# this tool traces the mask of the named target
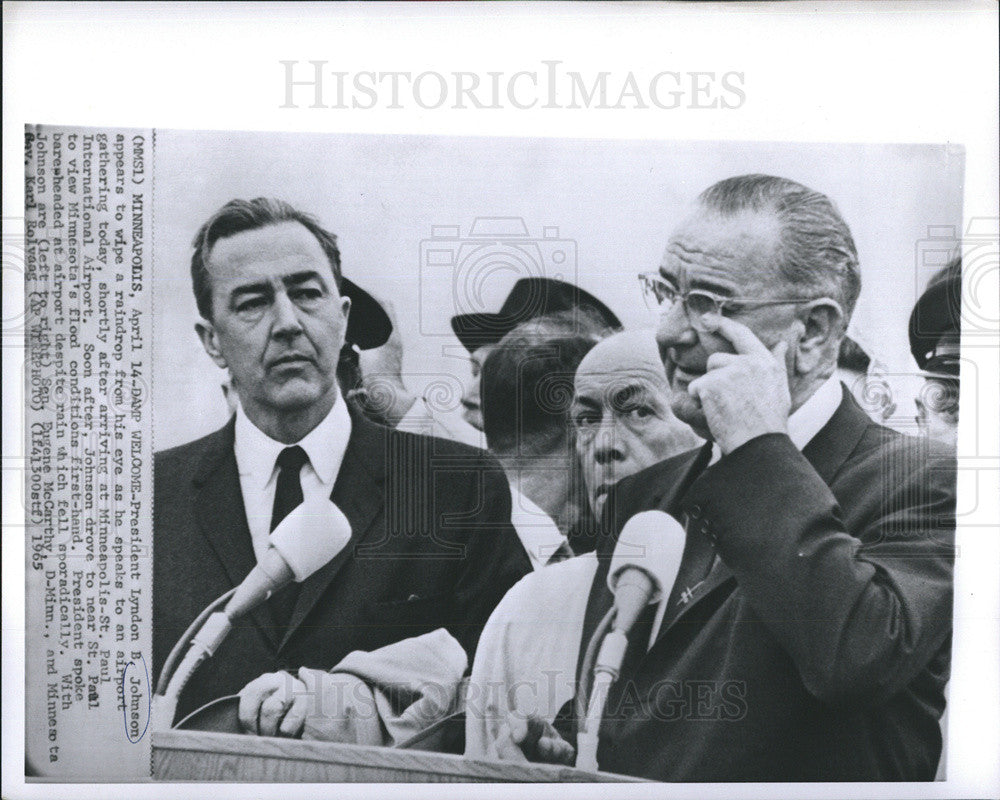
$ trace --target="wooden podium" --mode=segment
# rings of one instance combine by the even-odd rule
[[[635,782],[639,779],[607,773],[589,773],[569,767],[474,760],[455,755],[415,750],[250,736],[238,734],[176,729],[154,733],[152,738],[154,780],[170,781],[285,782]]]

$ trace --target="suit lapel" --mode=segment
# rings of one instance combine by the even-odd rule
[[[842,385],[842,400],[836,412],[823,428],[810,440],[802,452],[823,480],[829,485],[859,443],[867,428],[876,425],[858,404],[846,387]]]
[[[392,432],[367,420],[349,404],[352,421],[352,431],[330,499],[345,515],[351,526],[351,538],[342,550],[327,564],[303,582],[295,607],[279,648],[284,648],[301,624],[318,602],[337,574],[348,560],[353,557],[358,544],[369,534],[379,513],[384,507],[384,485],[388,439]]]
[[[680,591],[679,596],[670,600],[672,606],[666,609],[661,626],[657,634],[658,642],[673,626],[693,609],[697,607],[717,589],[734,578],[734,573],[720,560],[716,559],[708,575],[699,581],[694,579],[685,580],[683,572],[679,574],[678,581],[684,581],[683,585],[678,587]]]
[[[195,488],[194,515],[201,530],[220,560],[232,587],[238,586],[256,564],[233,447],[235,423],[234,416],[207,448],[196,470],[193,481]],[[276,645],[273,619],[267,605],[263,603],[249,615],[271,646]]]
[[[828,422],[807,444],[802,453],[824,481],[828,485],[855,448],[867,427],[872,424],[869,418],[846,389],[842,387],[843,396],[837,410]],[[733,571],[718,558],[709,574],[691,593],[688,601],[667,609],[657,638],[657,642],[671,628],[709,597],[716,589],[735,578]],[[689,532],[689,540],[693,538],[691,534],[697,532]],[[672,510],[663,505],[664,510]]]

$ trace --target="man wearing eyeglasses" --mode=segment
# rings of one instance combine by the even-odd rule
[[[638,619],[599,731],[599,769],[667,781],[733,781],[932,780],[941,752],[940,722],[950,659],[955,474],[952,459],[936,445],[895,433],[873,422],[833,375],[841,340],[860,291],[859,262],[850,231],[829,198],[787,179],[750,174],[721,181],[702,193],[692,215],[672,234],[658,272],[642,276],[643,288],[661,312],[657,341],[671,388],[673,412],[709,443],[624,479],[609,492],[602,519],[610,536],[600,546],[580,641],[583,649],[614,600],[607,586],[608,557],[625,522],[643,509],[661,509],[683,522],[687,539],[677,581]],[[564,719],[568,705],[558,719],[509,723],[515,753],[570,760],[575,724]]]

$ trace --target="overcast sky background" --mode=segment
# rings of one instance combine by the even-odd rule
[[[929,276],[954,245],[961,226],[964,159],[961,148],[953,146],[638,141],[157,131],[155,140],[154,257],[154,444],[158,450],[201,436],[224,424],[227,412],[219,386],[224,377],[204,353],[193,331],[197,316],[189,278],[191,240],[199,225],[228,200],[266,195],[282,198],[313,214],[339,238],[345,276],[395,303],[405,345],[406,382],[418,393],[432,383],[441,388],[438,399],[457,408],[460,386],[469,374],[464,351],[450,332],[448,319],[458,311],[496,310],[517,278],[531,273],[571,279],[606,302],[629,328],[656,323],[643,304],[635,274],[656,268],[671,230],[700,191],[721,178],[759,171],[791,178],[830,195],[853,231],[861,260],[863,289],[852,327],[854,335],[894,374],[914,371],[905,330],[909,312]],[[457,226],[464,238],[477,217],[521,217],[537,247],[528,246],[534,257],[517,260],[502,255],[449,267],[429,265],[425,255],[435,226]],[[912,416],[912,377],[893,379],[901,395],[897,416]],[[561,251],[570,257],[557,264],[554,254]]]

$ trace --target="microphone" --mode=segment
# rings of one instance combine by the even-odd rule
[[[586,652],[578,695],[578,714],[583,719],[578,731],[576,768],[597,771],[598,731],[610,687],[619,676],[628,643],[628,634],[645,607],[669,595],[679,571],[686,541],[686,532],[677,520],[663,511],[651,510],[637,513],[625,523],[616,544],[608,574],[608,585],[614,596],[614,604],[593,635]],[[594,672],[593,687],[584,716],[581,712],[586,701],[586,689],[592,663]],[[595,661],[594,654],[601,636],[604,637]]]
[[[258,563],[242,582],[225,608],[225,615],[231,621],[243,616],[265,601],[273,594],[293,581],[302,582],[331,560],[344,548],[351,536],[350,524],[340,509],[324,496],[306,500],[290,512],[270,534],[269,546]]]
[[[270,534],[268,548],[241,584],[218,599],[203,611],[175,646],[164,665],[153,701],[154,730],[166,730],[172,726],[178,700],[184,687],[202,661],[212,656],[231,630],[234,621],[247,614],[292,581],[302,582],[332,560],[350,542],[351,526],[344,513],[325,496],[306,500],[290,512]],[[188,640],[191,646],[180,665],[172,672],[174,664]],[[228,600],[224,610],[216,610]]]
[[[608,585],[615,597],[615,615],[614,630],[628,634],[646,604],[658,602],[665,594],[669,595],[679,570],[686,540],[686,531],[674,517],[660,510],[650,510],[636,514],[626,522],[617,541],[608,575]]]

